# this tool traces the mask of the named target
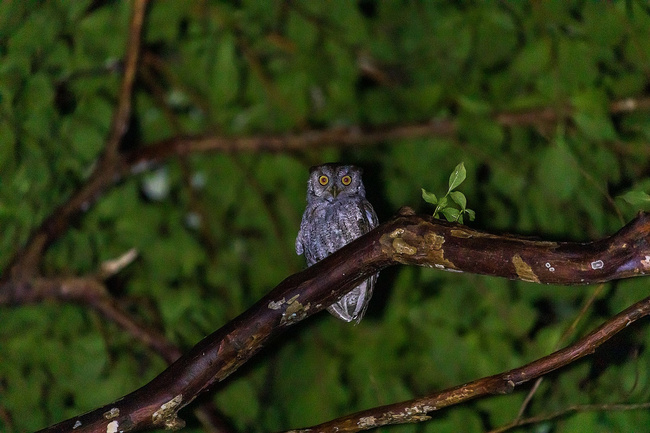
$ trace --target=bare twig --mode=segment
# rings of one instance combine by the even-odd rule
[[[603,412],[642,410],[650,408],[650,403],[641,403],[639,404],[605,404],[583,405],[574,405],[566,408],[549,414],[526,418],[518,421],[514,421],[497,429],[491,431],[491,433],[502,433],[517,427],[526,425],[537,424],[559,418],[573,413],[584,412],[592,412],[596,411]]]
[[[116,259],[104,261],[101,265],[99,274],[99,278],[103,280],[112,276],[118,273],[125,267],[132,263],[138,256],[138,251],[134,248],[132,248],[126,252]]]
[[[132,92],[139,60],[141,40],[141,36],[148,0],[135,0],[133,3],[133,9],[129,29],[129,34],[125,58],[124,73],[119,96],[119,101],[113,116],[110,132],[104,151],[104,158],[111,160],[117,156],[120,142],[126,132],[128,127],[132,104]]]
[[[385,126],[366,128],[356,126],[307,131],[296,134],[250,136],[246,137],[209,136],[199,137],[176,137],[156,143],[132,152],[127,158],[129,167],[145,168],[152,164],[156,164],[170,157],[200,152],[280,152],[297,151],[335,145],[342,146],[351,146],[363,144],[371,144],[391,140],[427,137],[454,136],[457,131],[456,123],[449,119],[438,119],[433,121],[405,125]],[[497,123],[507,127],[518,126],[527,126],[558,121],[562,114],[550,108],[543,108],[524,111],[497,113],[493,116]],[[624,113],[636,110],[650,110],[650,97],[637,99],[629,98],[612,102],[609,109],[612,114]],[[565,111],[570,112],[568,106]]]
[[[108,293],[104,285],[94,277],[79,277],[75,278],[67,278],[53,279],[38,278],[28,281],[5,283],[0,291],[0,305],[36,303],[46,299],[77,303],[91,308],[97,311],[105,317],[123,328],[132,336],[159,354],[169,363],[173,362],[181,355],[181,351],[158,332],[135,322],[127,312],[120,308]]]

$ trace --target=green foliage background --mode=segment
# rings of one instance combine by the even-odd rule
[[[249,307],[284,278],[304,267],[303,258],[295,255],[294,242],[304,205],[308,166],[336,159],[364,166],[368,196],[384,221],[405,204],[430,214],[434,209],[421,200],[421,188],[443,195],[450,171],[463,160],[469,176],[461,188],[477,215],[472,227],[557,240],[585,241],[614,233],[643,206],[616,198],[630,191],[650,191],[650,111],[641,109],[611,115],[610,102],[650,97],[650,8],[645,1],[453,2],[384,1],[267,2],[245,1],[152,2],[143,39],[143,60],[134,95],[134,110],[124,147],[134,148],[179,135],[196,134],[239,136],[298,132],[340,126],[370,127],[445,119],[457,122],[458,132],[448,137],[408,138],[352,147],[327,147],[282,153],[259,152],[203,153],[172,159],[157,169],[126,177],[77,220],[47,252],[42,267],[45,276],[85,275],[133,247],[140,258],[107,283],[111,293],[143,323],[160,328],[175,343],[186,349]],[[313,425],[351,412],[414,397],[513,368],[551,352],[595,287],[554,287],[418,268],[394,268],[383,272],[367,317],[356,327],[322,314],[307,320],[270,346],[211,396],[237,431],[269,431]],[[104,145],[118,96],[131,3],[81,1],[67,2],[1,2],[0,11],[0,269],[6,270],[9,260],[43,219],[84,183]],[[166,366],[160,358],[85,306],[47,302],[0,308],[0,431],[29,432],[105,404],[146,383]],[[550,413],[574,404],[650,401],[650,332],[642,321],[587,359],[569,366],[543,382],[527,413]],[[394,427],[390,431],[484,431],[514,419],[528,389],[518,389],[511,395],[481,400],[440,412],[429,423]],[[581,413],[542,423],[538,431],[633,431],[650,424],[650,411]],[[610,283],[577,327],[572,340],[649,293],[646,279]],[[546,108],[561,114],[558,122],[537,122],[505,127],[495,120],[498,113]],[[189,409],[182,411],[191,431],[202,430]]]

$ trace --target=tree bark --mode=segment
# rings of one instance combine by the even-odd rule
[[[223,380],[248,360],[273,338],[279,335],[288,327],[324,309],[362,280],[389,266],[397,264],[425,266],[447,270],[490,275],[539,283],[572,284],[585,284],[643,275],[650,270],[650,214],[642,213],[617,233],[601,240],[585,243],[536,241],[513,236],[502,236],[472,229],[465,226],[416,215],[407,210],[318,263],[284,280],[267,295],[239,316],[200,342],[148,384],[113,403],[47,428],[42,432],[78,432],[137,431],[156,426],[176,429],[185,425],[176,413],[214,384]],[[591,351],[612,335],[597,333],[589,342]],[[648,312],[642,309],[637,316],[641,317]],[[537,374],[543,374],[544,369],[537,368]],[[498,378],[499,383],[511,383]],[[569,353],[569,360],[577,359]]]

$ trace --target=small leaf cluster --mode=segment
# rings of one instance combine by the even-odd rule
[[[436,218],[440,218],[441,213],[447,221],[463,223],[463,216],[467,215],[472,222],[475,218],[475,211],[466,207],[467,203],[466,197],[462,192],[454,190],[466,179],[466,170],[462,161],[455,168],[449,178],[449,186],[448,190],[444,196],[438,199],[435,194],[422,188],[422,198],[428,203],[436,205],[433,215]]]

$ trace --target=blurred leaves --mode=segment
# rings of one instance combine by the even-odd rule
[[[129,174],[74,220],[69,230],[48,249],[41,268],[46,276],[84,275],[135,247],[139,258],[106,283],[110,292],[139,322],[157,328],[185,350],[242,312],[283,279],[305,266],[293,246],[304,206],[308,166],[338,159],[364,166],[366,191],[383,221],[404,204],[431,213],[420,197],[437,206],[445,199],[448,219],[457,219],[470,201],[478,216],[472,225],[485,230],[524,234],[550,240],[586,241],[612,234],[641,209],[650,210],[650,118],[645,108],[611,113],[613,103],[629,97],[631,105],[648,99],[650,60],[650,14],[644,2],[512,2],[467,4],[450,2],[153,2],[149,9],[130,127],[122,146],[126,152],[181,134],[237,136],[299,133],[313,129],[403,125],[452,121],[456,132],[445,137],[382,139],[365,146],[329,146],[284,153],[199,153],[172,159],[145,174]],[[383,271],[367,316],[359,326],[350,326],[321,314],[266,350],[211,397],[238,431],[268,431],[307,426],[352,412],[436,391],[517,366],[550,353],[589,295],[591,287],[552,287],[428,269],[396,268]],[[88,179],[107,138],[118,95],[131,3],[82,1],[70,2],[0,2],[0,263],[1,272],[34,229]],[[135,389],[164,368],[162,361],[118,328],[82,306],[47,302],[31,306],[1,307],[0,321],[0,403],[2,432],[32,431],[113,400]],[[563,409],[573,404],[649,401],[647,324],[640,323],[589,359],[564,369],[546,380],[530,404],[530,415]],[[399,426],[390,431],[483,431],[514,419],[527,389],[439,412],[428,424]],[[649,423],[647,411],[605,412],[570,415],[536,427],[551,430],[627,431]],[[610,284],[610,290],[583,319],[572,340],[648,294],[643,278]],[[199,431],[198,422],[191,420],[187,431]]]

